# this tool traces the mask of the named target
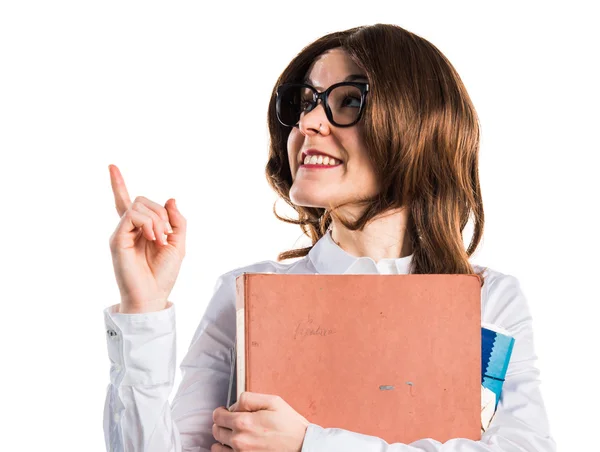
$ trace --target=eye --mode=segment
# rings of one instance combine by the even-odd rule
[[[306,100],[302,100],[300,103],[300,107],[301,111],[304,111],[310,107],[311,103],[311,102]]]
[[[304,93],[300,98],[300,103],[299,101],[300,109],[301,111],[305,111],[311,107],[312,106],[313,98],[311,93]]]
[[[344,98],[342,102],[341,107],[360,108],[361,100],[361,99],[354,96],[349,95],[345,97]]]

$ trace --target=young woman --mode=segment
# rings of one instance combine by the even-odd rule
[[[186,221],[171,198],[162,206],[142,196],[131,202],[118,168],[110,166],[111,181],[120,221],[110,240],[116,277],[122,301],[104,310],[111,373],[103,418],[107,450],[182,451],[385,451],[473,451],[554,451],[536,369],[530,309],[515,277],[468,262],[482,237],[484,218],[478,174],[479,127],[476,112],[455,69],[434,45],[398,26],[377,24],[325,35],[302,50],[281,74],[273,91],[267,114],[271,141],[266,173],[274,190],[298,212],[298,223],[314,245],[280,254],[278,261],[264,261],[222,274],[181,366],[182,380],[171,406],[168,401],[175,375],[175,307],[168,299],[176,280],[185,252]],[[459,437],[443,444],[429,438],[409,444],[388,444],[379,438],[341,429],[327,428],[312,424],[278,396],[245,392],[230,410],[225,408],[231,367],[230,353],[235,341],[235,278],[243,272],[309,273],[416,273],[479,274],[482,281],[482,321],[504,328],[517,339],[495,416],[479,442]],[[475,229],[467,250],[464,246],[462,232],[470,217]],[[279,262],[288,258],[300,258],[290,263]]]

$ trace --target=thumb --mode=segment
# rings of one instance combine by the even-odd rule
[[[185,250],[185,242],[187,225],[187,221],[183,216],[177,207],[175,199],[171,198],[164,205],[169,217],[169,222],[173,229],[173,233],[167,235],[167,239],[168,243],[182,250]]]
[[[240,395],[238,402],[237,400],[229,409],[231,411],[244,411],[249,412],[263,410],[271,410],[275,409],[275,396],[268,394],[255,393],[246,391]]]

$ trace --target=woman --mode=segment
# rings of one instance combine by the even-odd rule
[[[379,24],[326,35],[303,49],[284,70],[273,91],[267,115],[271,140],[266,174],[277,193],[299,213],[297,222],[311,239],[313,246],[281,253],[277,262],[267,260],[222,274],[181,366],[183,379],[170,407],[168,400],[175,374],[175,316],[173,303],[168,300],[185,252],[186,221],[171,198],[164,207],[141,196],[131,203],[118,168],[110,166],[111,180],[120,221],[110,241],[116,277],[121,293],[121,303],[104,309],[109,355],[113,363],[104,412],[105,439],[108,450],[180,451],[184,450],[339,451],[554,451],[536,369],[529,307],[515,277],[468,263],[482,236],[484,218],[478,175],[479,128],[476,112],[456,71],[433,44],[399,27]],[[323,428],[308,421],[278,396],[245,392],[229,411],[225,408],[231,367],[230,353],[235,341],[235,277],[244,272],[313,273],[425,273],[480,274],[482,282],[482,321],[507,329],[516,340],[501,399],[492,422],[479,441],[457,438],[443,444],[428,438],[409,444],[387,444],[382,439],[340,429]],[[462,231],[472,215],[475,230],[467,250],[463,245]],[[291,263],[279,262],[288,258],[300,258]]]

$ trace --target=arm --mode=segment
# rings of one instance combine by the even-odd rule
[[[485,301],[484,312],[484,321],[497,324],[507,329],[516,339],[497,410],[489,427],[483,434],[479,442],[463,438],[455,438],[443,443],[429,438],[416,441],[409,444],[397,443],[389,444],[380,438],[334,428],[324,428],[311,423],[307,429],[302,452],[321,452],[332,451],[365,452],[556,452],[556,445],[549,432],[549,426],[544,404],[539,387],[539,371],[534,363],[537,358],[534,351],[532,321],[528,304],[515,277],[498,273],[485,282],[489,286],[482,295]]]
[[[228,276],[224,274],[217,282],[213,296],[191,342],[189,349],[181,364],[182,380],[171,406],[168,401],[173,385],[175,372],[176,344],[175,307],[170,301],[165,310],[141,314],[124,314],[116,312],[117,305],[106,308],[104,312],[107,335],[108,352],[111,363],[110,378],[105,401],[104,416],[104,437],[107,451],[208,452],[215,441],[212,432],[212,413],[218,407],[226,404],[231,362],[229,352],[235,337],[235,298],[234,287]]]

